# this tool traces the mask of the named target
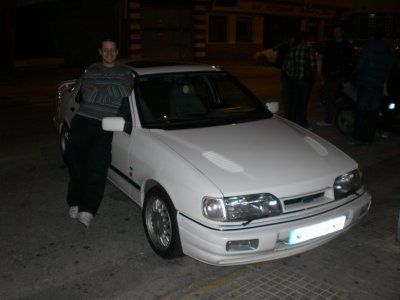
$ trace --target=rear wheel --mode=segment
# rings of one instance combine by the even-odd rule
[[[68,127],[67,126],[63,126],[61,131],[60,140],[60,148],[62,157],[64,162],[66,163],[66,151],[67,145],[69,141],[70,137],[70,131]]]
[[[346,106],[346,107],[339,108],[336,114],[335,123],[335,124],[337,128],[342,134],[347,135],[351,135],[354,133],[356,116],[355,111],[350,107]]]
[[[147,193],[142,212],[142,218],[145,231],[148,240],[153,250],[161,257],[169,259],[179,257],[183,255],[177,223],[176,216],[177,213],[167,193],[160,187],[153,188]]]

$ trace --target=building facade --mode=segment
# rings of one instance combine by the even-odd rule
[[[253,55],[255,51],[272,46],[287,39],[297,31],[307,31],[313,40],[323,40],[328,36],[334,23],[347,21],[356,6],[356,1],[290,0],[285,1],[251,0],[194,0],[190,1],[138,0],[129,0],[129,8],[136,10],[130,14],[131,21],[136,23],[130,27],[140,26],[141,31],[131,35],[131,47],[136,47],[136,51],[131,53],[132,57],[150,58],[199,59],[209,57],[247,57]]]
[[[396,39],[400,39],[400,0],[394,0],[377,1],[367,0],[358,0],[357,5],[354,11],[351,24],[351,29],[355,36],[362,40],[365,40],[371,38],[376,30],[380,30],[387,36]]]
[[[134,59],[152,59],[199,60],[216,57],[232,57],[243,58],[252,57],[255,52],[261,49],[273,46],[287,39],[298,30],[307,31],[313,40],[323,40],[329,37],[333,25],[339,22],[349,24],[354,37],[365,39],[370,37],[375,28],[383,26],[388,35],[400,37],[400,0],[379,1],[369,0],[112,0],[20,0],[16,2],[10,0],[8,5],[0,4],[2,23],[1,33],[5,36],[6,46],[2,51],[3,62],[14,60],[16,66],[23,60],[51,58],[69,65],[87,65],[98,59],[97,50],[99,39],[109,33],[117,39],[121,57],[130,57]],[[38,43],[45,47],[37,47]]]

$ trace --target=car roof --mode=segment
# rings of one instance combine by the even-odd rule
[[[146,60],[122,60],[117,62],[126,66],[131,69],[136,76],[148,75],[152,75],[172,73],[198,72],[205,72],[222,71],[220,67],[204,64],[193,62],[184,62],[168,61]]]

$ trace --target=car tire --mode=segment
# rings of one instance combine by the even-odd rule
[[[62,126],[60,137],[60,149],[62,158],[65,164],[66,162],[67,164],[67,159],[66,150],[68,142],[70,138],[70,131],[68,127],[69,126],[63,125],[65,126]]]
[[[354,132],[355,128],[355,124],[356,114],[353,108],[349,106],[345,106],[338,109],[336,114],[335,121],[335,125],[336,127],[342,134],[347,135],[352,135]]]
[[[153,187],[146,195],[142,211],[142,220],[146,236],[153,250],[160,256],[167,259],[177,258],[183,256],[178,227],[176,217],[177,213],[166,191],[160,187]]]

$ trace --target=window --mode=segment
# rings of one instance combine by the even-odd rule
[[[249,17],[238,17],[236,20],[236,41],[239,42],[252,42],[252,19]]]
[[[218,6],[231,7],[235,7],[237,4],[237,0],[215,0],[215,4],[213,5]]]
[[[202,73],[189,73],[147,76],[139,77],[136,83],[137,101],[140,118],[143,128],[177,129],[214,126],[265,119],[271,117],[271,113],[266,108],[252,93],[233,77],[223,72],[218,72]]]
[[[225,16],[210,16],[209,19],[209,42],[226,42],[227,40],[227,17]]]

